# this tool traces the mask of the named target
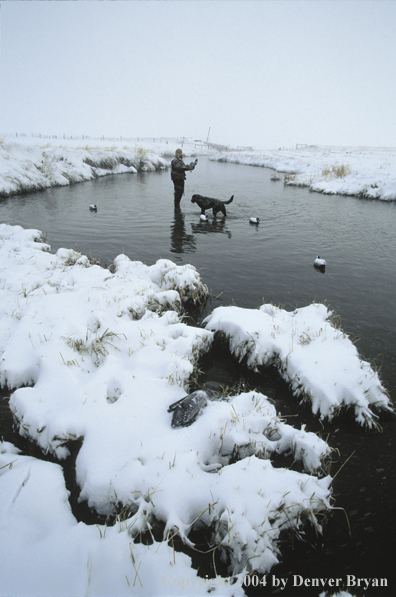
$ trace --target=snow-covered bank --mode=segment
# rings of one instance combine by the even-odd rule
[[[111,272],[89,262],[84,255],[62,248],[53,255],[40,239],[40,231],[2,224],[0,228],[0,380],[15,389],[9,400],[21,433],[61,460],[69,455],[69,447],[77,438],[82,444],[76,460],[76,479],[81,491],[80,498],[103,514],[119,512],[115,527],[77,523],[70,509],[60,466],[18,454],[16,447],[4,442],[0,450],[0,557],[1,592],[5,595],[83,595],[175,595],[175,586],[169,579],[190,578],[189,594],[205,595],[209,586],[192,571],[189,557],[175,553],[166,539],[177,533],[191,548],[190,530],[211,529],[213,547],[222,551],[231,575],[254,569],[267,573],[279,559],[278,542],[281,531],[289,528],[298,534],[308,522],[321,530],[317,517],[330,509],[330,476],[320,478],[321,461],[329,455],[330,447],[315,434],[284,424],[267,398],[258,392],[231,394],[208,403],[191,427],[172,428],[169,405],[185,396],[198,357],[211,346],[213,332],[183,324],[180,312],[184,300],[204,300],[207,290],[193,266],[177,266],[163,259],[150,267],[119,255]],[[307,473],[272,466],[272,454],[293,454]],[[145,546],[133,542],[144,532],[159,531],[164,539]],[[241,587],[227,587],[219,579],[219,595],[243,594]]]
[[[42,139],[30,137],[12,137],[3,136],[0,140],[0,197],[83,181],[110,174],[133,173],[167,168],[179,144],[154,142],[127,143],[121,140],[110,142],[98,139]],[[182,148],[186,156],[209,155],[214,160],[270,168],[285,174],[284,180],[286,184],[307,186],[315,191],[332,194],[337,193],[389,201],[396,200],[396,149],[380,148],[345,148],[313,146],[290,150],[242,151],[217,152],[213,149],[185,141]]]
[[[330,323],[331,314],[323,304],[314,304],[291,313],[268,303],[257,309],[244,309],[236,307],[218,307],[204,322],[209,330],[222,333],[229,341],[231,352],[240,360],[246,358],[248,366],[255,370],[264,365],[274,363],[282,376],[290,385],[295,395],[311,401],[313,413],[319,415],[321,419],[330,418],[340,414],[342,408],[352,408],[358,423],[371,427],[375,426],[376,415],[372,411],[372,407],[378,410],[392,411],[392,406],[386,391],[370,364],[360,359],[356,347],[346,334]]]
[[[266,167],[285,174],[284,180],[286,184],[306,186],[314,191],[332,194],[341,194],[361,196],[366,198],[390,201],[396,200],[396,149],[386,148],[350,148],[313,146],[290,150],[273,150],[249,152],[221,152],[212,157],[213,160],[256,166]]]
[[[99,140],[92,141],[74,140],[44,140],[22,137],[17,139],[3,138],[0,144],[0,196],[8,196],[19,193],[35,191],[50,187],[67,185],[73,183],[85,181],[110,174],[133,173],[140,171],[152,171],[168,168],[169,158],[174,156],[177,144],[156,144],[142,143],[129,145],[122,142],[107,143]],[[187,156],[195,153],[194,145],[188,145],[184,149]]]
[[[0,593],[3,597],[17,596],[80,597],[84,595],[122,596],[126,595],[153,596],[175,596],[175,586],[171,579],[188,579],[190,595],[205,595],[209,585],[191,568],[191,559],[182,553],[176,553],[166,541],[153,543],[150,547],[134,542],[128,530],[128,521],[119,521],[115,526],[89,525],[77,521],[71,512],[62,469],[59,465],[20,455],[12,444],[0,441],[0,568],[1,572]],[[216,594],[225,595],[243,595],[243,590],[225,586]]]
[[[0,196],[7,196],[19,193],[40,190],[50,187],[67,185],[72,183],[85,181],[109,174],[126,173],[135,173],[139,171],[151,171],[167,168],[166,160],[155,154],[138,148],[131,150],[111,148],[107,149],[52,147],[42,147],[24,146],[17,144],[1,144],[0,149]]]

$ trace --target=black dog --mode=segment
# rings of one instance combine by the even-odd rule
[[[233,201],[234,195],[229,200],[224,202],[218,199],[206,197],[202,196],[198,194],[193,194],[191,201],[193,203],[197,203],[201,210],[201,214],[205,215],[205,210],[209,209],[213,209],[213,216],[216,217],[217,213],[221,211],[225,217],[227,215],[225,205],[229,204]]]

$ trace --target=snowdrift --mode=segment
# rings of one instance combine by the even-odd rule
[[[8,443],[0,443],[0,518],[1,536],[0,543],[1,595],[61,597],[66,595],[73,597],[106,595],[123,596],[136,595],[173,597],[176,591],[188,589],[188,595],[206,595],[209,587],[222,588],[213,594],[240,596],[244,594],[242,587],[230,586],[220,578],[208,580],[197,576],[197,572],[191,568],[191,560],[186,554],[176,552],[165,541],[155,542],[150,546],[134,543],[128,528],[128,521],[120,521],[113,527],[102,525],[87,525],[76,520],[71,511],[64,482],[62,468],[55,464],[20,455],[15,447]]]
[[[332,325],[330,319],[331,314],[323,304],[313,304],[307,307],[288,312],[271,304],[264,304],[258,310],[233,307],[219,307],[204,321],[207,329],[223,334],[229,341],[230,350],[240,360],[246,358],[247,365],[257,371],[260,366],[275,364],[281,375],[290,385],[295,395],[311,401],[313,413],[319,415],[321,419],[331,419],[340,413],[343,408],[353,409],[356,420],[359,424],[372,428],[376,425],[377,415],[373,412],[372,407],[377,410],[392,411],[390,399],[377,374],[368,363],[361,359],[354,344],[342,330]]]

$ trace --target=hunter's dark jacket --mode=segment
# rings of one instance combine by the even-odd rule
[[[176,157],[172,160],[171,165],[171,177],[172,181],[183,181],[187,178],[185,172],[191,170],[195,169],[195,165],[193,162],[187,166],[182,159]]]

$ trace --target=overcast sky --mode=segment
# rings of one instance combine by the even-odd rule
[[[183,136],[206,140],[210,126],[210,141],[259,148],[294,147],[297,143],[343,145],[396,146],[396,2],[392,0],[323,0],[149,1],[33,1],[1,1],[1,97],[0,132],[7,132],[102,136]]]

